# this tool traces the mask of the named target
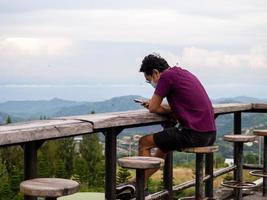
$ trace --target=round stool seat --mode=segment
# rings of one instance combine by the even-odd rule
[[[247,142],[251,142],[255,141],[256,136],[250,135],[224,135],[224,140],[230,142],[241,142],[245,143]]]
[[[182,197],[177,200],[195,200],[197,199],[193,196],[191,197]],[[204,197],[204,198],[200,200],[217,200],[215,198],[211,197]]]
[[[221,184],[222,186],[230,188],[247,189],[251,189],[256,187],[256,184],[252,182],[240,182],[233,180],[229,180],[231,181],[223,181]]]
[[[255,130],[253,131],[254,135],[261,136],[267,136],[267,129],[263,130]]]
[[[267,178],[267,173],[266,173],[262,170],[255,170],[251,171],[248,173],[254,176],[260,177],[264,177]]]
[[[217,146],[205,146],[203,147],[197,147],[183,148],[182,150],[183,152],[192,153],[213,153],[218,151],[219,149],[219,147]]]
[[[131,157],[125,157],[118,159],[118,165],[124,168],[137,169],[155,169],[159,168],[163,165],[164,161],[163,159],[155,157],[136,156]]]
[[[59,197],[69,195],[78,192],[79,188],[79,184],[75,181],[70,180],[66,179],[54,178],[35,178],[37,179],[32,179],[24,181],[20,184],[20,192],[24,194],[29,196],[42,197]]]

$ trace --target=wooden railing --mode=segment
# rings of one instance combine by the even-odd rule
[[[48,120],[41,120],[4,125],[0,126],[0,146],[21,145],[24,150],[24,180],[37,177],[37,149],[47,140],[93,133],[96,132],[102,132],[105,136],[105,199],[111,200],[115,200],[116,174],[116,156],[117,136],[125,128],[145,126],[156,124],[160,124],[166,127],[169,121],[168,117],[150,113],[146,110],[135,110],[133,111],[119,112],[95,114],[55,118]],[[241,134],[241,112],[260,112],[267,113],[267,104],[257,103],[234,103],[232,104],[217,104],[213,105],[215,114],[215,117],[225,114],[232,113],[234,114],[234,134]],[[164,172],[164,186],[165,190],[154,195],[155,199],[159,196],[163,197],[168,200],[172,199],[172,194],[173,190],[180,190],[194,185],[194,182],[189,182],[179,186],[172,186],[172,153],[169,153],[165,161]],[[206,193],[213,189],[213,184],[207,176],[206,179]],[[233,170],[233,167],[217,173],[216,176]],[[213,160],[205,159],[208,165]],[[28,200],[35,198],[25,197]],[[206,168],[208,171],[213,169]]]

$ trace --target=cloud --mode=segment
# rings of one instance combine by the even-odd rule
[[[241,71],[245,69],[253,68],[258,69],[267,69],[267,46],[256,46],[244,53],[231,53],[223,51],[215,50],[211,50],[203,48],[193,47],[185,47],[180,55],[173,54],[172,52],[162,52],[162,56],[166,58],[173,66],[177,63],[193,68],[197,68],[202,67],[201,70],[204,68],[208,70],[213,69],[217,70],[223,68],[226,70],[237,70]]]
[[[59,38],[43,38],[21,37],[9,37],[4,39],[0,39],[0,51],[2,55],[33,55],[31,56],[40,55],[57,55],[62,53],[71,45],[71,41],[67,39]]]
[[[248,45],[257,43],[266,42],[265,33],[267,30],[267,19],[267,12],[254,12],[249,13],[243,12],[233,17],[229,18],[227,13],[217,18],[215,14],[192,14],[188,9],[187,3],[184,9],[182,4],[181,9],[170,8],[159,8],[107,9],[89,9],[85,7],[84,9],[46,9],[21,13],[2,13],[0,20],[1,25],[0,30],[3,36],[10,37],[10,36],[19,37],[36,37],[36,35],[47,38],[51,37],[64,38],[70,38],[73,40],[104,41],[117,42],[131,42],[176,45],[237,45],[244,44]],[[204,7],[201,11],[210,10],[210,7]],[[231,13],[236,14],[236,10],[231,10]]]
[[[192,72],[206,85],[235,85],[240,83],[250,85],[266,85],[267,81],[267,55],[266,46],[255,46],[245,52],[240,53],[236,53],[209,49],[196,47],[186,47],[182,49],[180,53],[177,54],[170,51],[158,51],[162,57],[166,58],[170,65],[176,65],[177,61],[179,63],[178,65]]]

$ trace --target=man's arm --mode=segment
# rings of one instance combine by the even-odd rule
[[[170,109],[169,105],[165,104],[162,104],[163,98],[160,96],[156,94],[153,94],[153,95],[150,101],[149,102],[148,106],[149,112],[154,113],[163,114],[167,114],[171,113],[171,109]]]

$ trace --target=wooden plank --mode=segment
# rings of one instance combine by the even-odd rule
[[[158,124],[163,122],[167,120],[166,116],[150,113],[145,109],[141,109],[139,110],[135,110],[120,112],[105,113],[85,115],[65,117],[56,118],[51,120],[41,120],[28,122],[18,123],[12,123],[14,124],[0,126],[0,146],[4,145],[20,143],[31,141],[39,140],[50,139],[75,135],[87,133],[95,131],[99,129],[105,129],[115,127],[123,127],[142,126],[150,124]],[[213,104],[215,114],[222,114],[234,112],[249,111],[252,109],[252,104],[238,103],[230,103],[226,104]],[[255,108],[260,109],[265,109],[266,104],[253,104]]]
[[[266,137],[267,135],[267,129],[257,129],[253,131],[254,135],[261,136],[262,136]]]
[[[262,109],[267,110],[267,103],[253,103],[252,105],[252,109]]]
[[[94,127],[94,129],[100,129],[114,127],[123,126],[127,127],[128,126],[140,126],[145,125],[151,123],[158,123],[166,121],[167,118],[165,116],[159,115],[153,113],[149,113],[148,110],[144,109],[139,109],[141,110],[135,110],[120,112],[105,113],[95,114],[83,115],[77,116],[63,117],[57,118],[60,119],[69,119],[87,121],[92,123]],[[241,111],[249,110],[252,108],[252,104],[234,103],[230,103],[232,104],[214,104],[214,112],[217,114],[221,114],[234,112]]]
[[[94,129],[99,129],[115,127],[124,126],[124,127],[137,125],[135,126],[140,126],[152,123],[158,123],[163,122],[167,120],[167,116],[157,115],[159,114],[150,113],[145,109],[141,109],[139,110],[135,110],[120,112],[105,113],[95,114],[84,115],[59,118],[60,119],[73,119],[78,120],[87,121],[92,123]]]
[[[252,109],[252,104],[250,103],[226,103],[224,104],[214,104],[213,106],[215,114],[222,114],[236,112],[243,111],[247,111]]]
[[[63,137],[74,136],[80,134],[88,133],[93,132],[92,125],[91,123],[74,120],[62,120],[56,119],[58,120],[42,120],[32,121],[20,123],[14,123],[0,126],[0,146],[5,145],[17,144],[32,141],[43,140]]]

